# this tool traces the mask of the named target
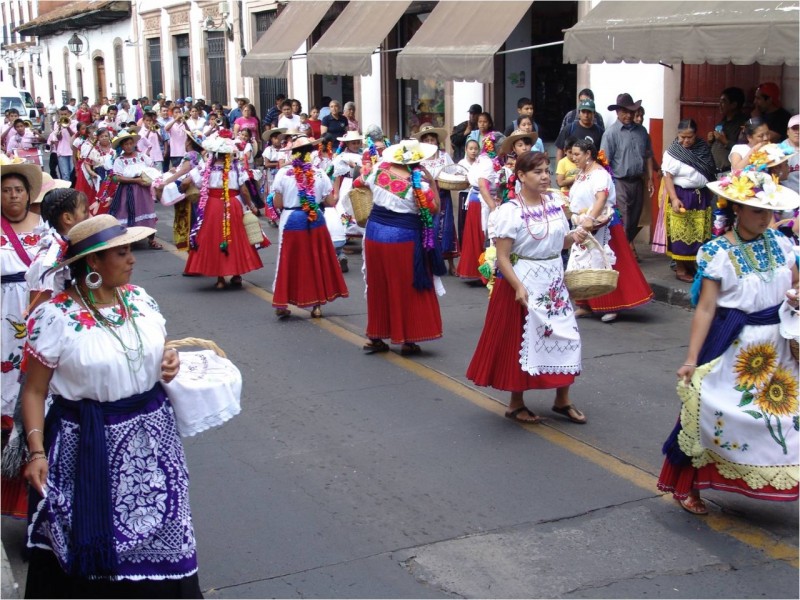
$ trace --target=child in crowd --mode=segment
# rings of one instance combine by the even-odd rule
[[[556,180],[562,192],[568,195],[569,191],[575,180],[579,171],[578,167],[572,160],[572,149],[576,141],[575,136],[569,136],[566,140],[564,150],[565,154],[563,158],[558,162],[556,170]]]
[[[465,157],[458,162],[458,165],[462,167],[468,172],[477,159],[480,152],[480,144],[475,140],[471,139],[466,142],[465,149]],[[458,232],[458,239],[461,240],[462,238],[466,216],[466,204],[468,200],[468,196],[469,190],[465,190],[458,193],[458,220],[457,224]]]

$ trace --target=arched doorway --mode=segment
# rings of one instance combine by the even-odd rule
[[[98,56],[93,59],[95,72],[95,96],[94,101],[99,104],[104,96],[105,97],[107,88],[105,71],[104,58]]]

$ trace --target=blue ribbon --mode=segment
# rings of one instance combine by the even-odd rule
[[[71,243],[65,257],[70,258],[79,254],[84,251],[101,243],[109,241],[126,233],[128,228],[119,224],[107,228],[89,236],[79,242]]]
[[[19,272],[14,274],[4,275],[0,276],[0,283],[4,284],[7,283],[14,283],[25,282],[26,280],[25,276],[25,272]]]

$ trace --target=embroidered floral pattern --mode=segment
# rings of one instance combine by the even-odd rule
[[[398,197],[405,198],[411,188],[410,180],[398,178],[388,171],[391,165],[387,163],[381,164],[375,180],[376,184]]]
[[[539,307],[544,308],[549,319],[556,315],[567,315],[571,309],[570,304],[563,294],[564,285],[561,279],[553,282],[547,291],[539,295],[535,300],[537,309]]]
[[[724,434],[724,414],[720,411],[715,411],[715,415],[716,419],[714,427],[714,433],[713,444],[718,447],[730,450],[736,450],[743,452],[749,450],[749,444],[745,443],[741,444],[737,442],[723,441],[722,437]]]

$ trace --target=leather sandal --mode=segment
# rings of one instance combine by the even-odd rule
[[[703,500],[698,496],[692,496],[690,495],[683,499],[676,499],[682,508],[693,515],[700,516],[704,516],[708,514],[708,510]]]
[[[584,414],[572,405],[571,404],[561,407],[553,406],[551,411],[562,415],[572,422],[578,424],[586,424],[587,420]]]
[[[377,339],[369,342],[362,347],[363,351],[367,354],[382,353],[388,352],[391,348],[383,340]]]

